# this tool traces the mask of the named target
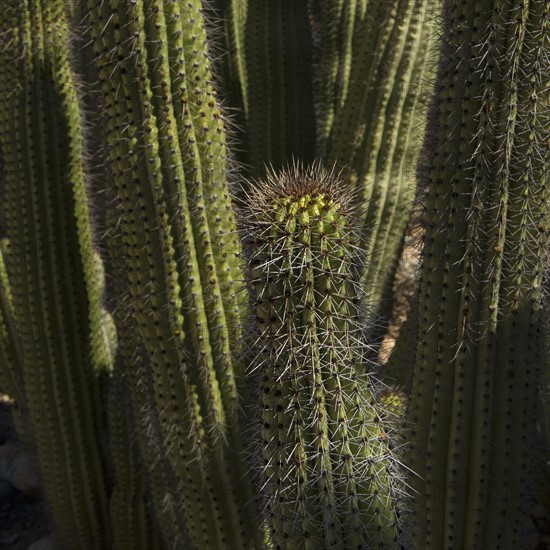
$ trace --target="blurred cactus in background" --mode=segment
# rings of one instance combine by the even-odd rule
[[[18,403],[14,419],[18,435],[39,467],[59,550],[373,549],[531,548],[534,503],[550,515],[548,380],[550,372],[547,298],[550,210],[547,167],[550,138],[549,1],[505,0],[295,0],[5,0],[0,19],[0,388]],[[407,241],[419,239],[420,265],[406,317],[387,365],[379,352],[383,338],[396,333],[396,312],[403,300],[397,284]]]

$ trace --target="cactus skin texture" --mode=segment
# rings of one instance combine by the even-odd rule
[[[433,42],[437,31],[436,16],[441,4],[436,0],[390,0],[383,2],[368,0],[337,0],[322,3],[317,23],[317,32],[321,37],[321,54],[318,69],[318,86],[321,94],[317,101],[317,157],[325,159],[327,167],[335,163],[347,184],[355,187],[358,203],[366,206],[361,213],[361,244],[366,248],[369,260],[364,283],[370,308],[380,321],[373,335],[376,340],[381,336],[391,313],[393,281],[403,243],[403,239],[416,184],[414,168],[418,159],[425,122],[423,99],[431,93],[433,82]]]
[[[68,60],[68,29],[62,0],[40,1],[4,1],[0,23],[0,63],[4,87],[0,99],[0,144],[4,166],[4,186],[7,247],[4,251],[21,351],[23,388],[33,429],[40,468],[47,476],[45,491],[63,545],[68,548],[91,549],[107,548],[110,536],[104,466],[100,451],[101,421],[100,376],[110,371],[110,358],[101,329],[101,281],[97,279],[96,257],[93,251],[82,160],[82,141],[75,87]]]
[[[409,481],[418,494],[412,501],[409,529],[414,549],[462,548],[519,549],[526,545],[536,448],[541,368],[549,368],[544,356],[541,311],[544,306],[542,279],[548,264],[549,237],[548,134],[550,127],[548,76],[549,18],[550,1],[472,1],[444,3],[441,59],[435,98],[430,112],[422,173],[425,234],[419,295],[416,355],[408,414],[410,449],[406,464],[416,474]]]
[[[125,513],[129,510],[136,510],[131,519],[142,513],[140,501],[130,500],[142,482],[136,471],[136,461],[147,474],[147,502],[153,510],[150,537],[153,543],[162,542],[162,548],[174,549],[193,548],[186,532],[182,491],[186,491],[165,454],[159,451],[164,445],[158,410],[155,403],[154,390],[151,371],[143,345],[139,338],[136,322],[131,313],[131,299],[129,295],[126,263],[116,256],[124,248],[121,227],[114,222],[121,215],[114,207],[107,210],[107,245],[110,256],[112,294],[113,300],[110,304],[117,329],[118,342],[114,376],[115,389],[111,391],[112,403],[119,401],[119,405],[113,408],[114,421],[129,433],[132,444],[129,450],[126,437],[112,437],[111,447],[119,446],[120,460],[115,463],[124,477],[119,493],[121,501],[126,498],[126,502],[120,502],[118,511],[112,504],[112,513]],[[115,190],[107,187],[106,194],[114,201]],[[130,540],[132,525],[128,525],[127,531],[121,530]],[[137,547],[136,542],[132,541],[128,548]],[[124,460],[128,460],[129,466],[124,467]],[[115,475],[118,484],[121,475]],[[120,402],[125,403],[121,411]],[[129,472],[135,475],[131,478]]]
[[[361,306],[359,289],[360,259],[356,245],[357,233],[353,223],[355,213],[350,208],[351,198],[334,174],[321,171],[318,165],[305,170],[297,165],[280,173],[270,172],[267,179],[250,186],[242,213],[254,312],[257,326],[251,372],[259,378],[260,433],[256,454],[260,466],[259,483],[265,496],[264,511],[274,547],[283,549],[314,548],[366,548],[393,547],[397,536],[394,483],[391,470],[392,457],[384,440],[390,430],[380,419],[380,409],[375,397],[376,383],[372,374],[365,374],[365,352],[359,320]]]
[[[123,369],[116,368],[110,380],[107,403],[107,411],[109,419],[109,448],[112,459],[112,474],[115,481],[109,502],[109,506],[112,524],[116,526],[113,533],[112,550],[125,550],[132,547],[138,550],[158,550],[159,538],[152,539],[151,520],[147,508],[147,482],[136,441],[132,437],[132,411]]]

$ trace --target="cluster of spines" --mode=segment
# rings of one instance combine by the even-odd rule
[[[247,485],[246,470],[237,453],[242,446],[238,418],[238,398],[245,381],[231,353],[239,338],[240,307],[236,287],[240,277],[237,263],[238,245],[233,212],[230,207],[225,170],[225,138],[223,118],[212,86],[201,5],[198,1],[89,2],[93,38],[107,118],[110,156],[120,213],[122,248],[121,260],[127,265],[130,308],[152,372],[155,401],[166,450],[178,481],[185,487],[184,505],[191,542],[199,547],[244,547],[257,545],[260,535],[247,506],[252,494]]]
[[[259,428],[257,448],[258,482],[264,501],[264,514],[274,546],[280,548],[372,548],[396,544],[396,466],[386,441],[391,435],[391,424],[383,422],[384,410],[376,398],[377,387],[372,374],[365,374],[366,348],[360,323],[359,252],[349,196],[335,175],[321,171],[318,166],[305,170],[296,166],[281,173],[269,172],[267,181],[256,182],[248,191],[243,217],[256,330],[251,373],[259,379]]]
[[[410,480],[420,495],[413,500],[410,533],[418,548],[467,547],[521,548],[528,523],[529,482],[534,456],[534,430],[542,354],[543,333],[538,315],[543,302],[542,275],[548,260],[548,231],[547,135],[549,123],[546,79],[548,63],[548,2],[484,2],[444,3],[444,28],[435,102],[431,109],[422,174],[425,179],[424,212],[425,235],[418,312],[418,333],[414,374],[408,417],[412,445],[407,466],[418,475]]]
[[[0,143],[4,165],[5,214],[9,243],[5,260],[9,276],[22,359],[25,399],[33,428],[40,467],[48,475],[45,490],[63,544],[70,548],[104,548],[109,539],[108,510],[103,465],[99,447],[101,432],[101,404],[98,377],[110,368],[110,358],[101,333],[101,285],[95,278],[93,247],[81,158],[82,148],[79,113],[67,52],[68,32],[64,1],[26,0],[3,4],[0,34],[0,65],[4,68],[1,101]]]
[[[441,3],[426,0],[376,2],[365,0],[338,0],[322,3],[314,1],[293,3],[273,2],[265,9],[255,0],[213,3],[225,20],[225,31],[222,41],[229,51],[220,64],[227,88],[224,92],[233,97],[229,104],[244,112],[239,120],[244,130],[240,137],[245,149],[240,157],[250,168],[249,173],[255,177],[261,176],[267,163],[279,169],[296,157],[307,163],[314,158],[324,159],[327,166],[337,165],[347,183],[357,188],[357,200],[363,204],[361,241],[371,259],[365,275],[372,318],[384,320],[373,324],[373,337],[379,338],[390,314],[392,285],[416,184],[414,169],[418,157],[425,119],[420,97],[430,95],[432,78],[430,68],[435,20]]]

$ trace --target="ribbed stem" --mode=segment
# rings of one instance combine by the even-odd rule
[[[364,375],[366,349],[361,328],[359,279],[361,268],[356,246],[357,230],[353,223],[354,215],[349,209],[351,200],[333,174],[323,173],[318,167],[307,170],[296,167],[280,173],[270,173],[268,182],[256,182],[248,193],[243,214],[245,237],[249,245],[250,281],[253,291],[254,313],[258,323],[251,370],[259,379],[261,433],[258,441],[259,483],[265,498],[264,509],[274,546],[282,548],[364,548],[394,545],[397,534],[395,510],[396,465],[384,440],[391,428],[382,421],[383,409],[376,401],[377,386],[372,374]]]
[[[22,349],[26,398],[34,430],[41,470],[47,473],[46,494],[63,544],[68,548],[105,548],[110,539],[104,474],[99,445],[101,414],[98,375],[111,367],[101,330],[101,283],[96,278],[86,192],[82,171],[80,117],[67,51],[68,34],[64,2],[55,0],[47,2],[28,0],[5,4],[0,35],[2,65],[12,64],[5,85],[10,92],[2,95],[2,154],[5,164],[6,204],[10,253],[7,262]]]
[[[24,391],[23,368],[23,362],[18,333],[18,327],[15,315],[12,292],[4,258],[10,253],[8,240],[4,239],[0,243],[0,363],[1,367],[0,374],[0,386],[3,392],[8,394],[22,409],[26,408],[26,403]]]
[[[158,450],[164,448],[164,443],[159,416],[155,403],[153,382],[150,369],[147,363],[146,354],[137,334],[137,325],[131,313],[131,300],[128,294],[127,265],[118,255],[124,247],[120,227],[116,222],[120,215],[114,189],[109,188],[106,194],[111,202],[107,217],[108,230],[107,243],[113,269],[112,276],[112,289],[116,303],[113,313],[118,335],[117,358],[117,367],[123,378],[119,383],[129,393],[122,399],[128,399],[127,410],[122,411],[126,418],[134,418],[128,432],[133,445],[137,444],[139,448],[140,465],[147,472],[149,505],[153,510],[155,521],[152,525],[153,537],[164,541],[168,549],[186,548],[191,546],[185,527],[186,522],[192,526],[204,524],[204,518],[192,512],[191,493],[194,488],[193,483],[183,486],[190,481],[188,478],[178,479],[165,453]],[[129,456],[132,466],[136,459],[133,454]],[[116,509],[112,506],[113,513],[117,513]],[[132,504],[139,506],[139,502]],[[183,515],[188,512],[187,518]]]
[[[121,206],[122,260],[127,265],[131,312],[151,370],[157,411],[166,450],[178,481],[185,487],[185,517],[197,519],[187,522],[193,544],[202,548],[257,547],[261,542],[261,535],[253,519],[252,492],[240,453],[243,447],[238,415],[239,393],[245,393],[244,378],[232,354],[240,335],[240,304],[235,290],[240,277],[237,262],[239,250],[225,176],[225,143],[223,119],[212,88],[207,47],[200,2],[170,2],[138,1],[126,4],[114,1],[99,5],[89,2],[98,67],[104,93],[116,193]]]
[[[122,368],[123,364],[119,362],[109,382],[108,410],[109,432],[109,453],[112,458],[114,485],[110,498],[109,508],[113,531],[112,550],[148,550],[159,546],[160,534],[152,520],[147,503],[149,495],[147,484],[147,475],[141,459],[138,443],[134,437],[133,420],[132,416],[133,412],[127,383]]]
[[[313,85],[313,57],[314,39],[309,21],[309,4],[307,0],[292,2],[276,0],[266,3],[261,0],[232,0],[228,8],[223,2],[216,2],[226,18],[226,43],[230,45],[225,62],[225,73],[234,74],[233,86],[238,86],[237,90],[222,90],[225,96],[229,96],[228,106],[243,110],[245,125],[242,135],[244,151],[240,158],[245,164],[248,172],[255,177],[263,175],[267,163],[279,168],[297,157],[307,162],[314,160],[316,123],[314,108],[315,89]]]
[[[406,465],[419,476],[411,476],[411,485],[420,493],[413,501],[409,528],[416,548],[517,548],[523,545],[529,520],[530,479],[535,457],[535,432],[543,343],[539,312],[542,306],[542,275],[548,260],[548,224],[547,141],[550,118],[547,83],[548,2],[489,0],[485,2],[446,2],[435,100],[430,111],[423,167],[425,235],[419,297],[416,355],[408,417],[412,444]]]
[[[322,51],[318,69],[319,87],[322,91],[316,110],[319,122],[317,153],[327,165],[342,168],[344,179],[356,188],[358,202],[362,207],[362,242],[367,250],[370,262],[365,274],[365,285],[368,290],[368,301],[376,315],[384,321],[388,321],[392,305],[391,289],[416,183],[413,167],[418,159],[419,139],[423,132],[423,107],[419,99],[431,92],[430,69],[435,17],[439,3],[416,0],[412,2],[377,2],[356,0],[351,2],[327,2],[323,4],[321,22],[318,26]],[[383,329],[382,325],[376,332],[376,339]]]

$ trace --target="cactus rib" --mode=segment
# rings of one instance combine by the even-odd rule
[[[534,427],[536,423],[543,340],[539,312],[542,306],[542,274],[548,258],[548,235],[540,231],[549,217],[546,161],[549,118],[548,92],[544,82],[549,2],[532,3],[520,1],[445,4],[442,55],[437,81],[436,97],[431,109],[423,175],[427,191],[424,197],[425,235],[418,310],[417,350],[408,415],[412,445],[406,465],[419,476],[410,480],[420,496],[413,502],[410,529],[414,544],[420,548],[463,547],[518,548],[524,539],[528,518],[529,488],[535,445]]]

